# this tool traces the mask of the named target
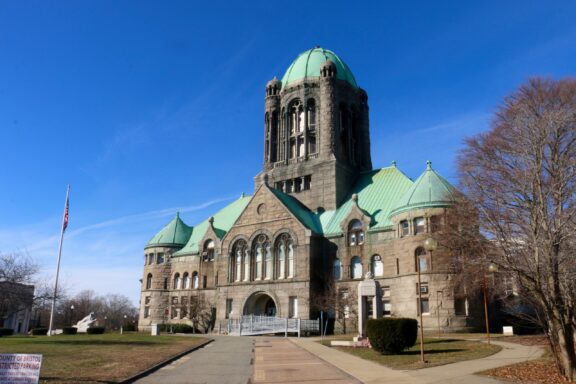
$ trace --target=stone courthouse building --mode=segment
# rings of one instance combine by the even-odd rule
[[[445,254],[441,248],[431,254],[423,246],[425,240],[443,227],[445,214],[454,201],[454,188],[428,164],[423,164],[423,172],[414,182],[395,165],[372,170],[369,122],[368,94],[357,83],[349,67],[333,52],[317,47],[299,55],[288,68],[282,78],[269,81],[265,89],[264,134],[264,161],[262,170],[255,178],[255,193],[251,196],[243,196],[202,222],[188,226],[178,215],[150,240],[144,249],[145,262],[141,288],[140,329],[148,329],[152,323],[191,323],[197,315],[199,301],[215,322],[248,314],[308,319],[318,317],[321,302],[326,302],[326,295],[332,296],[333,307],[345,302],[344,311],[335,311],[335,316],[356,317],[354,305],[358,284],[370,272],[379,285],[382,315],[417,318],[421,307],[425,328],[460,328],[466,324],[468,309],[465,299],[455,297]],[[421,286],[416,285],[418,267],[421,273]],[[418,302],[418,288],[422,294],[422,302]]]

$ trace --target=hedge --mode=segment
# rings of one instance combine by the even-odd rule
[[[73,335],[77,334],[77,330],[78,331],[76,327],[63,327],[62,330],[62,334],[67,335]]]
[[[32,335],[47,335],[48,331],[48,329],[46,328],[33,328],[31,332],[32,332]]]
[[[14,331],[13,329],[5,328],[0,328],[0,337],[5,336],[9,336],[13,335]]]
[[[104,334],[105,330],[105,328],[103,327],[88,327],[86,331],[87,334]]]
[[[194,333],[194,328],[187,324],[179,323],[177,324],[162,324],[161,327],[161,331],[164,332],[168,332],[172,331],[174,333]]]
[[[404,350],[413,346],[416,341],[418,329],[418,324],[417,320],[408,318],[382,318],[378,319],[369,319],[367,325],[367,336],[373,348],[383,354],[399,354]]]

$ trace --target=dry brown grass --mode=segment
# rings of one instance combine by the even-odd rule
[[[45,336],[9,337],[0,338],[0,353],[20,353],[43,354],[43,359],[40,382],[49,384],[72,383],[114,383],[119,382],[159,363],[169,358],[192,348],[206,341],[205,338],[182,336],[151,336],[147,334],[129,333],[123,335],[115,334],[93,335],[61,335],[49,337]]]
[[[501,350],[501,347],[473,341],[445,338],[447,339],[425,339],[424,345],[426,364],[422,364],[420,360],[420,355],[419,342],[413,347],[398,355],[383,355],[371,348],[335,347],[338,349],[364,359],[370,360],[391,368],[398,369],[416,369],[448,364],[466,360],[477,359],[489,356]],[[329,340],[325,340],[324,345],[330,345]],[[333,338],[334,339],[346,339],[341,337]]]

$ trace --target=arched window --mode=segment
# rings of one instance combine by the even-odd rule
[[[317,152],[316,129],[316,108],[314,99],[309,99],[308,102],[307,107],[308,137],[307,136],[308,146],[308,154],[314,154]]]
[[[280,279],[289,278],[293,277],[294,271],[294,251],[293,242],[290,235],[287,233],[282,233],[277,239],[275,248],[277,264],[277,278]]]
[[[183,285],[184,289],[190,289],[190,283],[191,281],[190,276],[186,271],[183,275]]]
[[[288,121],[288,132],[290,137],[289,154],[289,159],[304,156],[304,139],[303,135],[305,128],[304,109],[300,100],[296,100],[289,106]]]
[[[230,256],[230,275],[229,280],[230,282],[237,281],[242,281],[242,276],[243,266],[244,264],[244,280],[247,280],[249,277],[249,265],[250,261],[246,243],[244,240],[239,240],[234,243],[232,248],[232,252]],[[246,265],[247,262],[248,268]]]
[[[244,258],[243,262],[244,268],[244,273],[243,280],[245,281],[249,281],[250,279],[250,272],[251,264],[250,255],[250,251],[248,247],[244,247]]]
[[[204,243],[203,256],[203,260],[206,261],[213,261],[214,259],[214,251],[215,245],[213,240],[209,239]]]
[[[431,261],[429,255],[423,247],[418,247],[415,252],[415,257],[416,271],[420,270],[420,272],[425,272],[430,270],[431,268]]]
[[[278,279],[284,279],[286,276],[286,244],[283,242],[279,242],[277,249],[278,254],[277,259],[278,265],[277,269],[278,273],[277,275]]]
[[[263,265],[264,259],[267,255],[270,249],[268,239],[265,235],[261,234],[255,240],[254,250],[255,256],[255,269],[254,276],[255,280],[262,280],[263,271]]]
[[[350,271],[351,269],[351,278],[354,279],[358,279],[362,278],[362,265],[361,260],[359,256],[354,256],[351,261],[351,266]]]
[[[151,289],[152,283],[152,275],[150,272],[147,276],[146,283],[146,289]]]
[[[198,272],[194,271],[192,274],[192,278],[193,288],[196,289],[198,288],[199,284],[199,277]]]
[[[179,272],[174,275],[173,284],[173,289],[180,289],[181,287],[181,280]]]
[[[264,259],[265,264],[264,268],[265,272],[265,279],[272,279],[273,275],[273,258],[271,246],[269,242],[264,243],[265,255],[265,261]]]
[[[380,277],[384,275],[384,269],[382,260],[380,255],[374,255],[371,260],[371,271],[374,277]]]
[[[340,280],[342,277],[342,266],[341,261],[337,258],[336,258],[333,263],[333,278],[336,280]]]
[[[292,240],[289,240],[287,244],[288,252],[288,263],[287,267],[288,277],[291,278],[294,276],[294,248]]]
[[[354,219],[349,223],[348,230],[348,237],[350,246],[360,245],[364,243],[364,234],[362,222],[360,220]]]
[[[314,131],[316,128],[316,111],[315,100],[310,98],[307,102],[307,111],[308,117],[307,115],[308,123],[308,127],[310,131]]]

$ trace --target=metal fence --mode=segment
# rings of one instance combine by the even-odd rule
[[[243,336],[249,335],[273,334],[284,333],[286,337],[289,333],[296,333],[299,338],[302,332],[311,333],[319,332],[319,320],[311,320],[296,318],[284,318],[265,316],[246,315],[238,319],[227,319],[220,322],[219,333],[223,334]]]

